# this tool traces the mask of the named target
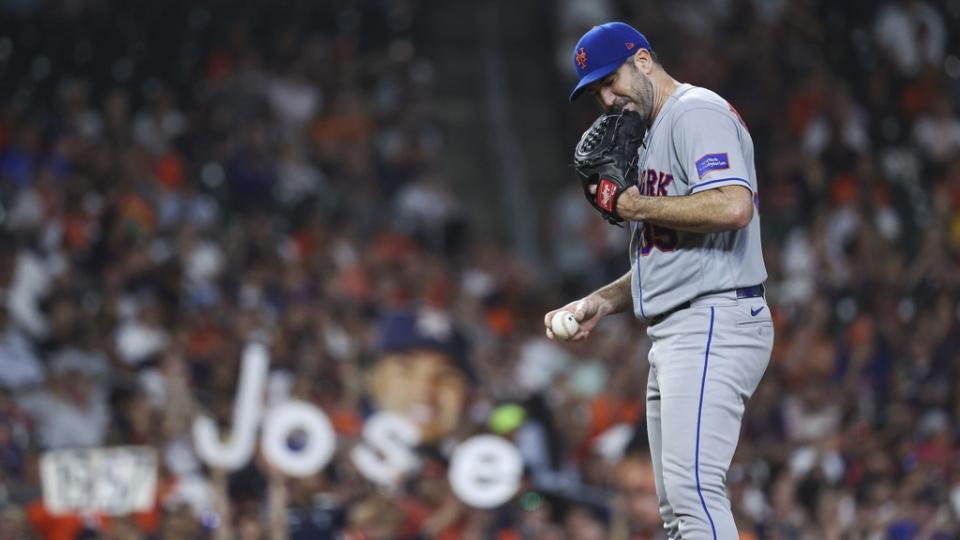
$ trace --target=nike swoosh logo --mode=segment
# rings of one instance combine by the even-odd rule
[[[750,309],[751,315],[751,316],[755,316],[761,312],[764,308],[764,306],[761,306],[755,310],[752,308]]]

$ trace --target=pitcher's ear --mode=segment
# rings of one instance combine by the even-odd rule
[[[656,58],[650,50],[641,47],[632,57],[634,67],[642,73],[649,76],[657,62]]]

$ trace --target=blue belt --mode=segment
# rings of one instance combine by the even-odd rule
[[[726,293],[735,291],[737,299],[761,297],[764,295],[765,291],[763,284],[753,286],[734,289],[729,289],[717,291],[712,291],[699,296],[694,299],[709,295]],[[649,323],[649,326],[653,326],[661,322],[674,313],[691,307],[692,300],[685,302],[670,309],[663,313],[652,318]]]

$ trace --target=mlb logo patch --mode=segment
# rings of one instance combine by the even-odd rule
[[[713,170],[718,170],[729,169],[730,167],[729,161],[727,153],[718,153],[714,154],[706,154],[695,162],[699,178],[703,179],[704,175]]]

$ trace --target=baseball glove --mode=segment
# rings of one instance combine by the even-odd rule
[[[616,204],[619,197],[625,190],[636,183],[638,148],[642,142],[646,127],[639,114],[632,111],[622,111],[617,113],[601,115],[582,136],[575,149],[573,166],[579,174],[585,196],[591,204],[609,223],[619,225],[623,220],[616,212]],[[591,193],[591,186],[595,186],[595,192]]]

